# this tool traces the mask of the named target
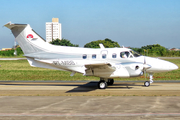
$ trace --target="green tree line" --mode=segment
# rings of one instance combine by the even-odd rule
[[[100,48],[99,45],[101,42],[103,44],[105,48],[110,48],[119,47],[121,46],[117,43],[119,42],[112,41],[111,39],[105,38],[107,39],[101,40],[93,41],[84,45],[85,48]]]
[[[55,45],[67,46],[78,47],[80,46],[76,44],[72,44],[69,40],[62,38],[64,39],[59,40],[61,39],[51,40],[53,41],[49,43]]]
[[[0,56],[16,56],[14,55],[15,49],[14,47],[13,49],[4,51],[0,51]],[[16,46],[17,56],[22,56],[24,54],[21,48],[19,47],[21,46]]]
[[[180,57],[180,51],[171,51],[164,47],[158,44],[156,44],[152,45],[143,46],[140,48],[129,48],[131,49],[138,52],[143,55],[147,56],[160,57]],[[100,48],[99,45],[101,43],[103,44],[105,48],[109,48],[120,47],[120,44],[119,46],[118,42],[113,41],[110,39],[107,38],[103,40],[98,40],[90,42],[84,45],[85,48]],[[58,39],[54,40],[51,42],[50,43],[50,44],[57,45],[66,46],[79,47],[79,45],[77,44],[73,44],[68,40],[63,38],[62,40]],[[2,51],[0,51],[0,56],[14,56],[14,53],[15,49],[13,48],[12,50]],[[20,47],[18,46],[16,46],[17,56],[22,56],[23,54],[23,53]]]
[[[143,55],[148,56],[159,57],[157,56],[162,57],[180,57],[180,51],[173,51],[172,49],[172,51],[158,44],[156,44],[152,45],[143,46],[140,48],[130,48],[133,49],[135,51],[136,51]]]

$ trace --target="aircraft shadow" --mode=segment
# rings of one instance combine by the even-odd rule
[[[88,83],[81,85],[80,85],[73,89],[66,92],[66,93],[75,92],[88,92],[93,91],[99,88],[97,86],[98,82],[88,82]]]
[[[68,91],[65,93],[74,92],[84,92],[93,91],[99,88],[98,87],[97,84],[98,86],[98,81],[96,82],[90,82],[83,85],[79,86],[78,87]],[[144,86],[142,85],[137,85],[134,83],[130,84],[116,84],[108,86],[106,89],[132,89],[134,85],[135,86]]]

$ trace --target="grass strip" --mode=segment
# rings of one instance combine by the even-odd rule
[[[84,76],[81,74],[77,73],[73,76],[71,78],[70,74],[71,74],[70,72],[54,70],[41,68],[33,67],[30,66],[27,60],[7,60],[9,61],[2,60],[0,63],[1,67],[0,68],[0,80],[6,80],[4,81],[12,80],[16,81],[23,80],[31,81],[40,80],[56,80],[71,81],[90,80],[99,80],[99,78],[98,77],[90,76]],[[163,73],[155,73],[153,77],[154,77],[154,80],[180,80],[180,69],[172,71]],[[145,80],[145,77],[143,76],[139,77],[127,78],[117,78],[114,80],[121,80],[119,81],[128,80]],[[180,67],[180,60],[178,59],[168,59],[167,61],[173,62],[174,63]]]

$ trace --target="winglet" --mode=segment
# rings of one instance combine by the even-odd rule
[[[104,49],[105,48],[103,44],[101,42],[99,45],[101,49]]]

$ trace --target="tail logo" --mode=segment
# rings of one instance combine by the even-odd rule
[[[27,37],[28,38],[33,38],[33,35],[32,34],[28,34]]]

